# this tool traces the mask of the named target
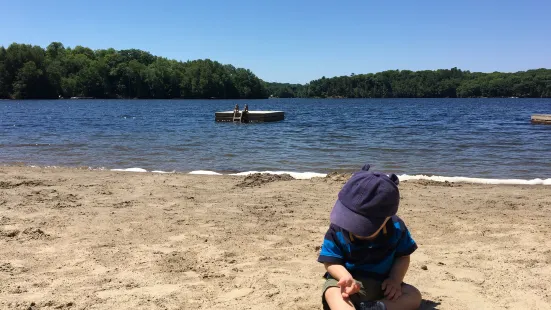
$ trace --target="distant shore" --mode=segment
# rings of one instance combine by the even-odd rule
[[[338,174],[306,180],[261,176],[248,177],[94,171],[85,169],[13,167],[0,167],[0,309],[26,309],[30,307],[88,308],[103,309],[164,307],[168,309],[242,309],[244,304],[251,309],[320,309],[320,293],[323,269],[316,259],[336,194],[348,176]],[[420,248],[412,256],[412,263],[406,281],[420,288],[425,300],[422,309],[547,309],[551,307],[551,269],[551,223],[548,215],[551,202],[551,188],[543,186],[454,184],[420,180],[402,182],[400,186],[402,199],[399,214],[406,222]]]
[[[551,69],[542,68],[511,73],[501,72],[484,73],[465,70],[456,67],[434,70],[390,70],[374,73],[365,73],[331,77],[322,76],[304,84],[269,82],[262,80],[250,70],[208,59],[191,60],[185,62],[163,58],[138,49],[117,50],[113,49],[93,50],[84,46],[66,47],[60,42],[52,42],[46,48],[26,44],[12,43],[6,48],[0,45],[0,76],[3,82],[0,86],[0,98],[30,99],[72,97],[161,99],[174,98],[199,99],[217,98],[224,99],[266,99],[270,97],[289,98],[471,98],[485,97],[492,98],[514,97],[547,98],[551,97],[550,77]]]
[[[393,99],[416,99],[420,100],[427,99],[496,99],[541,99],[537,97],[481,97],[465,97],[461,98],[453,97],[391,97],[348,97],[336,96],[334,97],[271,97],[267,98],[245,99],[235,98],[237,99],[225,98],[185,98],[181,97],[171,98],[163,98],[159,99],[153,98],[140,98],[136,97],[132,98],[105,98],[83,97],[72,97],[50,98],[37,98],[27,99],[5,98],[0,98],[0,100],[6,101],[37,100],[216,100],[239,101],[264,100],[269,99],[298,99],[313,100],[318,99],[322,100],[343,99],[379,99],[377,100],[386,99],[390,100]],[[547,99],[547,97],[542,97],[543,99]]]

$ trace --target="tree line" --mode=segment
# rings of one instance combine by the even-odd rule
[[[36,46],[13,43],[8,48],[0,47],[0,98],[33,99],[82,97],[105,98],[193,98],[250,99],[268,97],[264,82],[249,70],[219,63],[208,59],[183,62],[154,56],[147,52],[135,49],[117,51],[113,49],[95,50],[80,46],[73,48],[67,48],[61,43],[53,41],[46,49]]]
[[[287,98],[299,97],[332,98],[462,98],[485,97],[527,97],[532,98],[551,97],[551,70],[547,69],[531,70],[513,73],[485,73],[465,71],[455,68],[450,69],[418,71],[400,70],[392,70],[371,74],[362,74],[329,78],[323,77],[304,85],[290,84],[268,84],[268,89],[274,97]]]
[[[155,56],[147,52],[135,49],[122,50],[108,49],[93,50],[82,46],[66,47],[61,43],[53,42],[45,48],[30,45],[13,43],[7,48],[0,46],[0,98],[35,99],[82,97],[105,98],[147,98],[164,99],[171,98],[204,99],[212,98],[227,99],[253,99],[273,97],[282,98],[440,98],[501,97],[551,97],[551,69],[530,70],[513,73],[485,73],[465,71],[456,68],[439,70],[412,71],[406,70],[392,70],[371,74],[362,74],[318,79],[305,84],[271,83],[262,81],[250,70],[222,64],[208,59],[182,62]]]

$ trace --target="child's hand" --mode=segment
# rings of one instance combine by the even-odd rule
[[[352,295],[358,293],[360,289],[360,285],[355,281],[351,275],[350,276],[344,277],[339,280],[338,284],[341,289],[341,293],[343,298],[348,298]]]
[[[387,300],[393,301],[394,300],[398,299],[402,294],[401,286],[401,282],[395,280],[391,278],[389,278],[382,282],[382,289]]]

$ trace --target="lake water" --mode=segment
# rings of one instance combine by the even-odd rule
[[[206,170],[227,173],[247,171],[278,171],[315,172],[350,171],[370,162],[377,170],[411,175],[418,174],[488,178],[551,178],[551,126],[529,124],[531,114],[551,112],[551,99],[319,99],[274,99],[242,101],[222,100],[66,100],[0,101],[0,164],[21,163],[44,166],[85,166],[94,168],[119,169],[139,167],[147,170],[182,171]],[[215,123],[213,118],[216,111],[231,110],[235,104],[248,104],[251,110],[283,110],[287,114],[284,122],[249,124]]]

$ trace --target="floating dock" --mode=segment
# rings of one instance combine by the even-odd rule
[[[536,114],[531,116],[531,123],[534,124],[544,124],[551,125],[551,114]]]
[[[215,112],[215,122],[229,122],[248,123],[269,122],[273,122],[280,121],[284,120],[284,111],[251,111],[245,112],[241,111],[236,113],[233,111],[225,111],[221,112]]]

